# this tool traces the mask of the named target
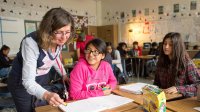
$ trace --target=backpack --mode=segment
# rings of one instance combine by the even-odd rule
[[[115,64],[113,67],[113,71],[116,78],[118,82],[118,84],[127,84],[128,82],[128,77],[122,72],[120,70]]]

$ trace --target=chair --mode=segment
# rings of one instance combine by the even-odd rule
[[[14,108],[15,106],[14,102],[10,93],[8,90],[7,85],[2,83],[0,83],[0,110],[1,110],[5,108]]]

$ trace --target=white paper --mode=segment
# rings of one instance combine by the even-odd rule
[[[119,87],[120,90],[132,93],[137,94],[142,94],[142,88],[145,86],[150,84],[144,83],[135,83],[133,84],[122,86]]]
[[[112,95],[98,97],[94,97],[82,100],[77,101],[70,103],[69,102],[67,106],[61,105],[58,107],[65,112],[97,112],[102,111],[108,109],[114,108],[131,102],[134,100],[120,96],[114,95],[110,94]]]
[[[194,107],[195,110],[200,111],[200,107]]]

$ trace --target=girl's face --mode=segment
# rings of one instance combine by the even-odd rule
[[[127,49],[126,45],[123,45],[122,48],[123,50],[127,50]]]
[[[112,51],[112,47],[111,46],[107,46],[106,49],[108,53],[111,53]]]
[[[53,37],[53,44],[62,45],[64,45],[67,40],[69,39],[71,32],[71,25],[67,25],[63,27],[55,31],[54,30]]]
[[[172,46],[173,48],[172,40],[169,38],[165,39],[165,40],[163,44],[163,48],[164,54],[169,56],[170,58],[172,55],[172,51],[173,53]]]
[[[99,51],[91,44],[90,44],[85,51],[85,57],[88,63],[96,70],[98,67],[101,61],[105,56],[105,54],[104,54]]]
[[[10,49],[6,49],[8,50],[3,50],[3,53],[6,57],[9,53]]]
[[[134,49],[138,49],[138,45],[137,44],[133,44],[133,47]]]

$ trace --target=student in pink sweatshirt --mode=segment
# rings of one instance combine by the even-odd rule
[[[99,39],[95,38],[87,43],[85,49],[84,54],[85,52],[85,58],[79,60],[79,61],[73,69],[71,73],[70,74],[70,98],[72,98],[72,100],[76,100],[85,99],[90,97],[94,97],[108,95],[112,93],[110,92],[114,89],[115,89],[117,82],[112,69],[109,63],[103,60],[105,56],[106,50],[106,46],[105,42]]]

